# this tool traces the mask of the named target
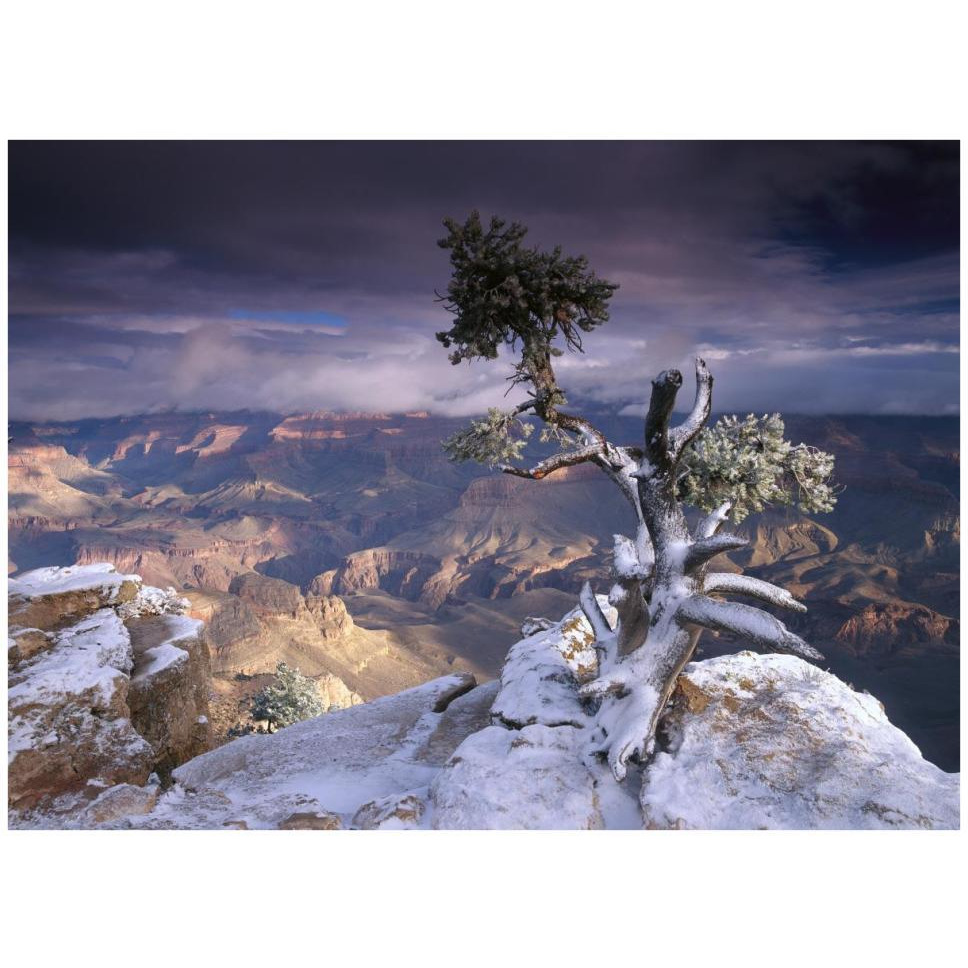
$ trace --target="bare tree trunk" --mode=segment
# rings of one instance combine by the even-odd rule
[[[707,593],[744,595],[776,606],[804,610],[784,589],[744,576],[706,573],[709,561],[719,554],[745,546],[743,537],[718,533],[731,508],[727,503],[708,514],[691,535],[677,495],[677,476],[682,455],[707,422],[711,412],[712,377],[702,359],[696,360],[696,395],[691,413],[680,425],[670,429],[670,419],[683,376],[676,370],[665,371],[654,380],[642,449],[616,446],[586,419],[557,410],[559,395],[549,357],[536,357],[530,361],[536,398],[518,408],[518,413],[530,409],[547,422],[578,434],[581,445],[548,458],[529,470],[504,465],[504,472],[536,480],[563,468],[586,462],[596,463],[612,479],[635,510],[637,529],[634,539],[616,534],[613,563],[614,583],[608,595],[619,616],[612,629],[588,583],[582,590],[581,605],[595,632],[600,676],[580,690],[587,700],[599,703],[593,749],[607,755],[616,778],[624,778],[628,763],[650,755],[657,725],[683,667],[691,658],[703,628],[731,632],[760,647],[816,659],[823,657],[768,613],[747,605],[711,598]]]
[[[680,457],[710,416],[712,378],[702,360],[696,360],[697,391],[693,410],[684,422],[670,430],[669,421],[682,378],[678,371],[665,371],[655,380],[645,427],[645,446],[636,467],[629,471],[630,451],[611,447],[612,462],[605,468],[632,500],[641,522],[635,542],[616,535],[616,583],[609,597],[620,615],[615,630],[611,629],[588,585],[580,601],[595,631],[600,657],[600,676],[581,690],[584,697],[600,701],[594,749],[606,754],[616,778],[623,779],[629,762],[643,759],[652,752],[657,724],[682,670],[694,652],[702,627],[733,631],[760,645],[813,658],[821,657],[772,616],[747,606],[710,599],[705,591],[745,594],[786,607],[803,608],[780,588],[742,576],[706,575],[708,561],[719,553],[744,546],[745,539],[717,533],[728,512],[728,504],[709,515],[691,536],[675,489]],[[623,476],[636,480],[635,496],[629,494]]]

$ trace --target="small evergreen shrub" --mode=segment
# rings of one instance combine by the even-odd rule
[[[269,732],[328,712],[317,691],[315,681],[299,672],[298,668],[292,668],[280,661],[275,672],[276,681],[255,695],[251,710],[253,720],[265,720],[268,724]]]

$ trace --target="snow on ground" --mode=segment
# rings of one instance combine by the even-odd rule
[[[430,795],[434,810],[433,827],[440,829],[601,829],[604,825],[595,779],[583,763],[580,729],[570,726],[529,725],[520,730],[491,726],[473,734],[462,743],[431,786]]]
[[[444,716],[447,700],[474,687],[472,676],[446,676],[402,693],[294,724],[272,735],[251,734],[189,761],[174,771],[175,787],[160,798],[152,814],[131,819],[133,826],[219,827],[243,824],[249,828],[275,828],[295,812],[325,812],[338,815],[346,827],[360,808],[372,800],[412,792],[422,798],[444,759],[424,756],[428,741]],[[424,827],[431,821],[427,812],[419,820]]]
[[[46,567],[27,572],[16,578],[8,579],[8,594],[20,595],[26,598],[63,594],[91,589],[97,589],[112,597],[126,580],[140,584],[141,578],[137,575],[128,575],[117,573],[113,565],[105,563],[64,567]]]

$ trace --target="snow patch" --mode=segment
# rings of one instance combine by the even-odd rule
[[[8,696],[10,709],[30,705],[51,704],[60,696],[85,693],[92,689],[106,705],[114,694],[116,677],[129,673],[133,663],[130,640],[126,628],[113,609],[102,609],[76,625],[59,633],[51,649],[24,663],[11,675]]]
[[[112,601],[120,587],[126,581],[141,583],[141,577],[135,574],[127,575],[117,573],[113,565],[105,563],[64,567],[47,567],[33,570],[8,581],[8,593],[28,598],[62,594],[86,590],[99,589],[109,596]]]
[[[140,684],[170,668],[180,666],[189,660],[189,652],[179,647],[178,643],[194,637],[198,634],[204,623],[183,615],[166,615],[164,619],[168,634],[167,638],[157,645],[147,649],[141,654],[132,682]]]

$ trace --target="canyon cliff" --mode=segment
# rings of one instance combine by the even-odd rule
[[[208,717],[211,676],[208,649],[200,633],[201,623],[182,614],[187,603],[171,593],[143,585],[139,576],[120,574],[106,565],[38,569],[10,582],[8,649],[9,707],[9,804],[16,813],[77,816],[107,788],[118,786],[151,787],[144,797],[154,796],[175,767],[212,747],[212,735]]]

